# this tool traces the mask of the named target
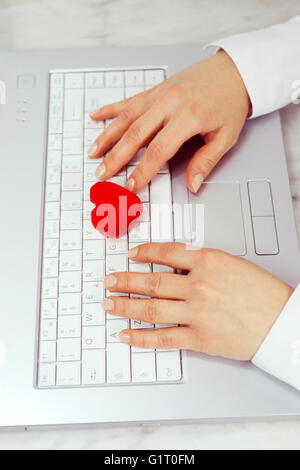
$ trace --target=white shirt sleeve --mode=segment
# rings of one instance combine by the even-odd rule
[[[279,24],[269,28],[229,37],[212,43],[207,46],[216,46],[225,50],[230,56],[236,65],[243,79],[252,103],[252,118],[271,112],[293,102],[300,102],[300,15],[285,23]],[[256,366],[292,386],[300,391],[300,284],[295,290],[264,341],[252,361]]]
[[[255,365],[272,375],[289,384],[300,391],[300,284],[290,298],[261,346],[252,360]]]
[[[285,106],[294,101],[300,101],[300,15],[286,22],[268,28],[233,36],[210,43],[205,47],[214,46],[224,49],[236,65],[243,79],[252,103],[252,118],[268,113]]]

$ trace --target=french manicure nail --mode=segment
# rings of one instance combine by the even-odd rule
[[[193,177],[192,184],[191,184],[193,192],[196,193],[199,189],[204,180],[204,179],[203,175],[199,173],[200,174],[197,174]]]
[[[112,311],[114,308],[114,303],[112,299],[111,299],[105,298],[107,299],[104,299],[102,304],[103,306],[104,311]]]
[[[106,171],[106,168],[104,163],[100,164],[98,168],[96,170],[95,175],[98,179],[102,179]]]
[[[135,258],[137,255],[138,251],[138,247],[133,247],[135,248],[131,248],[128,252],[128,257],[131,258]]]
[[[93,155],[97,152],[98,146],[96,142],[94,142],[90,148],[87,153],[88,157],[90,157],[95,156]]]
[[[117,279],[114,275],[110,275],[106,277],[104,281],[104,285],[106,288],[110,288],[117,284]]]
[[[119,338],[122,343],[126,343],[126,344],[130,343],[130,335],[129,335],[125,333],[120,332],[119,337]]]
[[[130,191],[133,191],[135,184],[135,182],[133,178],[129,178],[131,179],[127,180],[125,187]]]

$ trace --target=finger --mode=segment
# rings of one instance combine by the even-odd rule
[[[129,250],[128,255],[130,259],[141,262],[147,262],[165,265],[184,270],[191,270],[195,264],[195,251],[191,251],[188,245],[180,243],[173,242],[169,243],[148,243],[137,246]]]
[[[113,296],[103,300],[103,305],[104,311],[108,312],[113,315],[121,316],[127,318],[144,321],[153,324],[184,324],[187,322],[186,305],[185,301],[160,300],[156,299],[130,299],[122,297]]]
[[[192,349],[193,345],[193,338],[191,330],[189,327],[171,327],[169,328],[153,329],[125,330],[121,331],[119,336],[121,341],[135,347],[157,349]]]
[[[201,184],[207,177],[229,148],[227,136],[223,129],[214,134],[213,139],[208,142],[195,153],[188,165],[186,175],[186,184],[191,191],[195,193],[199,190]]]
[[[147,103],[150,93],[151,95],[152,90],[147,90],[132,97],[127,99],[106,105],[90,113],[90,116],[93,120],[98,121],[110,119],[114,118],[123,112],[127,107],[131,107],[132,104],[144,99],[147,98]]]
[[[107,156],[101,166],[101,179],[111,178],[115,174],[130,160],[145,143],[152,136],[161,128],[164,117],[163,109],[159,106],[153,106],[138,119],[131,124],[122,137]],[[99,140],[103,137],[102,133]],[[96,176],[99,176],[96,170]],[[105,167],[105,173],[103,170]]]
[[[186,299],[189,293],[189,279],[187,276],[168,273],[151,273],[147,274],[135,273],[120,272],[109,275],[105,278],[104,285],[109,291],[115,292],[134,293],[153,297],[169,299],[177,299],[181,300]]]
[[[174,118],[156,135],[149,145],[141,161],[132,173],[126,184],[126,188],[132,191],[138,192],[140,190],[150,181],[165,163],[175,155],[184,142],[188,140],[194,133],[194,129],[190,127],[187,123],[183,124],[182,119]]]
[[[98,158],[102,155],[116,143],[123,135],[129,127],[143,112],[144,108],[141,102],[138,106],[125,108],[118,116],[97,138],[92,145],[88,151],[88,156],[91,158]]]

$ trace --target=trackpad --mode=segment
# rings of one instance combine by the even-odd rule
[[[195,195],[189,192],[189,201],[192,205],[192,231],[199,230],[199,225],[194,222],[201,212],[203,221],[202,226],[204,247],[220,249],[228,252],[234,255],[246,255],[246,248],[241,201],[240,186],[239,182],[209,182],[202,184],[199,193]],[[196,210],[196,205],[202,204],[202,211]]]

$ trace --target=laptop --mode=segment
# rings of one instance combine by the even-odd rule
[[[300,394],[290,387],[259,370],[251,364],[210,357],[191,351],[138,350],[119,343],[118,332],[125,328],[156,328],[160,326],[112,317],[102,309],[104,275],[118,270],[161,271],[160,265],[134,265],[128,262],[127,250],[136,244],[156,240],[151,205],[162,200],[169,206],[171,215],[167,224],[171,239],[191,243],[198,231],[193,222],[193,208],[204,207],[203,246],[222,249],[257,263],[294,286],[300,281],[300,258],[279,117],[278,113],[248,121],[236,146],[226,156],[196,195],[190,193],[185,186],[186,162],[199,143],[197,137],[185,145],[170,164],[166,166],[140,194],[145,210],[143,221],[120,240],[106,240],[91,226],[90,215],[93,206],[89,199],[90,187],[95,183],[94,172],[97,164],[87,158],[86,149],[110,122],[93,123],[87,114],[101,105],[128,97],[153,86],[185,67],[208,56],[199,45],[182,46],[90,49],[0,53],[0,77],[2,85],[2,99],[0,107],[0,198],[1,220],[0,277],[0,429],[20,428],[27,429],[49,426],[117,423],[156,424],[167,422],[191,422],[199,420],[228,419],[300,415]],[[138,154],[112,181],[122,185],[142,155]],[[178,214],[187,206],[192,208],[184,226]]]

